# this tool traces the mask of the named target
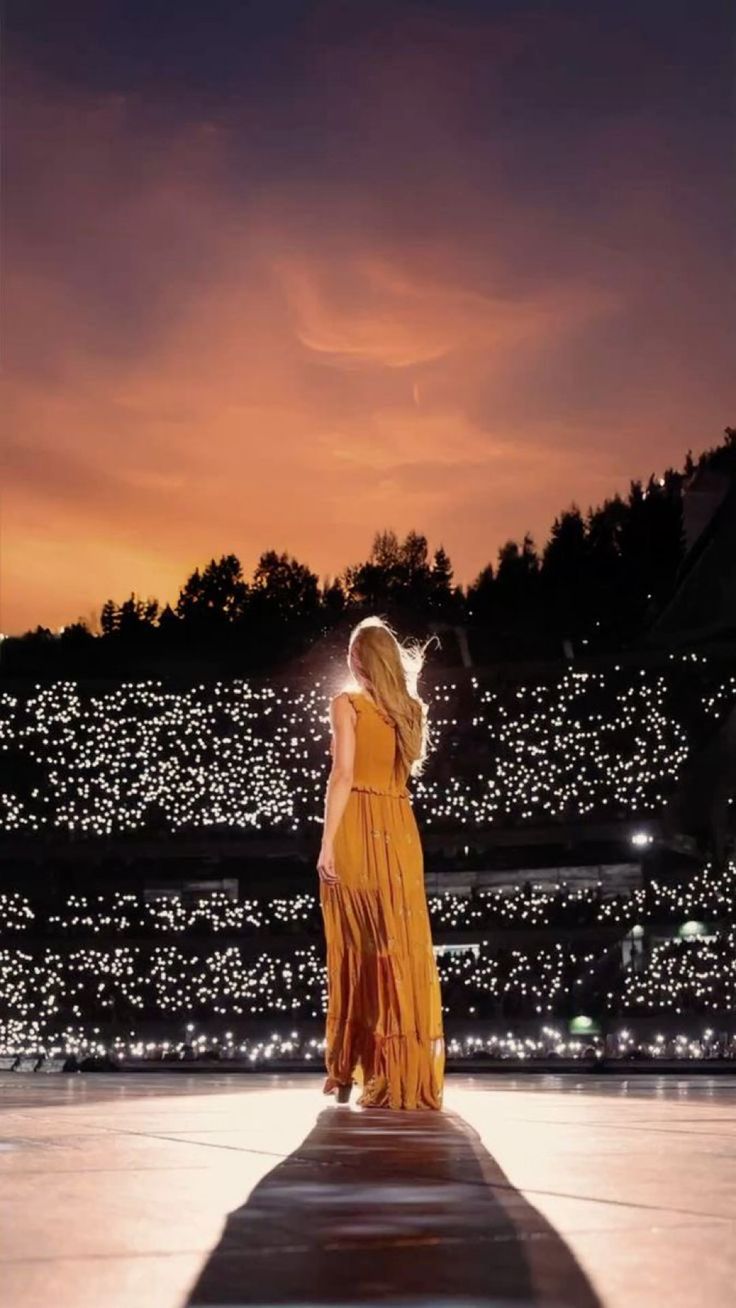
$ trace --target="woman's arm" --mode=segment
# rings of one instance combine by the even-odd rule
[[[332,765],[327,784],[322,844],[318,862],[318,870],[321,880],[332,883],[340,879],[335,875],[334,860],[334,839],[348,801],[353,779],[355,740],[354,710],[347,695],[343,693],[332,699],[330,706]]]

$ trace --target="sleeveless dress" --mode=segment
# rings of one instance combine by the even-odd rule
[[[326,1094],[340,1084],[356,1083],[363,1090],[357,1101],[360,1106],[399,1109],[442,1109],[445,1055],[440,983],[434,954],[424,880],[423,854],[418,828],[406,785],[408,776],[397,755],[395,726],[364,693],[348,694],[357,715],[353,785],[334,841],[336,884],[319,883],[327,956],[328,1008],[326,1018]]]

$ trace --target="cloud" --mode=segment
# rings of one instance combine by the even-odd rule
[[[529,344],[553,328],[559,334],[601,312],[616,308],[616,297],[598,292],[588,298],[564,287],[514,299],[479,293],[468,287],[441,280],[425,270],[391,265],[385,260],[357,257],[334,266],[281,266],[279,270],[301,344],[335,366],[379,366],[404,369],[445,359],[453,353],[495,352]]]
[[[725,358],[716,321],[698,304],[718,279],[718,252],[703,247],[700,219],[669,212],[667,192],[688,169],[665,148],[656,121],[642,146],[646,187],[636,151],[642,125],[596,121],[596,131],[510,116],[509,71],[531,46],[526,26],[461,23],[446,52],[437,41],[444,21],[405,45],[319,44],[316,65],[306,60],[287,97],[226,102],[206,112],[194,101],[161,102],[132,88],[114,94],[69,86],[18,62],[12,66],[6,295],[6,401],[13,420],[4,476],[4,631],[64,622],[132,591],[170,600],[190,570],[220,552],[236,551],[249,571],[264,548],[288,549],[324,575],[365,554],[376,528],[418,529],[450,551],[459,580],[471,580],[507,537],[530,529],[542,540],[554,515],[573,498],[587,505],[716,435],[724,422]]]

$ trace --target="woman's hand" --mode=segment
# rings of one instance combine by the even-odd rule
[[[327,884],[334,884],[338,882],[339,878],[335,872],[334,855],[334,849],[331,843],[327,843],[323,842],[321,847],[317,865],[317,868],[320,879]]]

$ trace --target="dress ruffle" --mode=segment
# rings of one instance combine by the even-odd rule
[[[324,1094],[331,1094],[341,1085],[355,1083],[362,1091],[356,1102],[361,1107],[440,1110],[442,1106],[445,1057],[445,1044],[442,1032],[432,1037],[414,1032],[383,1035],[356,1024],[347,1023],[333,1035],[328,1045],[327,1063],[334,1071],[326,1077],[323,1089]]]
[[[351,788],[353,791],[395,798],[409,799],[410,795],[408,789],[404,788],[399,790],[387,789],[372,785],[362,784],[353,784]]]

